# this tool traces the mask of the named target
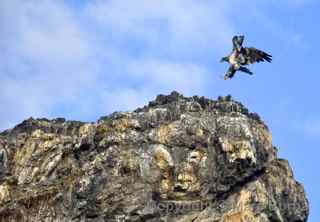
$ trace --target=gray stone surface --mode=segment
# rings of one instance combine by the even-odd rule
[[[230,96],[220,97],[216,101],[197,96],[187,98],[173,91],[169,96],[160,95],[146,106],[131,112],[118,112],[102,118],[95,123],[85,123],[74,121],[66,121],[62,118],[51,120],[30,118],[15,127],[0,134],[0,221],[87,221],[98,222],[102,221],[119,222],[157,221],[230,222],[254,221],[265,222],[302,222],[307,220],[308,212],[308,203],[302,186],[294,180],[291,169],[287,161],[278,159],[267,127],[257,114],[250,113],[242,104],[233,100]]]

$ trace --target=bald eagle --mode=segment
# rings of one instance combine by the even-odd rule
[[[234,36],[232,39],[233,47],[232,51],[230,55],[222,58],[220,62],[228,62],[230,65],[228,70],[224,77],[225,81],[226,80],[233,77],[238,70],[248,74],[250,75],[254,74],[245,66],[252,64],[256,62],[262,62],[266,61],[270,63],[272,60],[272,56],[265,52],[261,50],[257,49],[253,47],[243,47],[242,45],[244,40],[244,36]]]

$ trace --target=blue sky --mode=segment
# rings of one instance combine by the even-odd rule
[[[164,94],[176,90],[188,96],[197,94],[212,98],[222,95],[230,94],[245,105],[252,111],[259,113],[272,131],[274,145],[279,146],[280,156],[289,160],[294,170],[296,179],[304,184],[311,207],[309,222],[317,222],[320,217],[320,185],[319,170],[320,142],[319,63],[319,52],[320,18],[318,14],[320,2],[315,0],[231,0],[218,1],[212,0],[135,0],[78,1],[44,0],[0,0],[0,130],[10,128],[30,116],[51,118],[61,116],[71,119],[86,121],[95,121],[101,116],[117,110],[131,110],[146,103],[160,93]],[[228,65],[219,63],[220,57],[228,54],[231,48],[231,39],[234,34],[242,34],[246,36],[245,45],[259,48],[273,54],[273,64],[257,64],[249,68],[255,73],[253,77],[238,73],[230,82],[221,79]]]

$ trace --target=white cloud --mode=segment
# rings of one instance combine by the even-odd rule
[[[51,1],[45,0],[40,2],[38,1],[33,1],[5,0],[1,2],[4,13],[1,17],[3,25],[3,32],[7,34],[3,38],[4,43],[6,44],[10,51],[30,59],[41,62],[57,62],[70,61],[84,59],[89,56],[91,50],[89,44],[85,39],[83,35],[84,34],[76,22],[70,9],[59,1]]]
[[[128,60],[126,66],[126,77],[136,80],[127,86],[123,85],[111,86],[111,85],[99,87],[99,93],[100,105],[99,110],[104,110],[104,112],[122,111],[131,110],[144,105],[154,98],[157,93],[169,93],[174,90],[182,92],[186,95],[200,94],[206,90],[206,84],[210,81],[206,81],[210,76],[206,69],[196,64],[184,63],[176,63],[164,60],[147,58],[136,60]]]
[[[109,113],[116,111],[131,111],[139,107],[143,106],[154,97],[150,91],[150,89],[137,88],[137,89],[133,88],[129,88],[119,87],[120,88],[115,88],[108,90],[109,89],[102,90],[100,94],[101,98],[100,98],[102,103],[100,104],[102,109],[106,111],[105,112],[104,114]]]
[[[0,129],[10,127],[29,116],[50,117],[60,113],[67,117],[88,120],[96,113],[103,115],[107,112],[132,109],[145,103],[159,93],[168,93],[175,89],[188,95],[203,94],[215,83],[216,70],[208,70],[208,65],[203,63],[203,57],[210,58],[229,50],[230,46],[230,38],[235,32],[234,21],[229,15],[234,12],[233,1],[159,0],[118,1],[114,0],[104,1],[100,0],[81,3],[74,7],[66,1],[42,0],[44,1],[2,0],[0,4],[0,31],[2,35],[0,41],[0,59],[5,62],[0,63],[0,107],[1,105]],[[266,16],[262,16],[257,19],[266,20]],[[270,22],[270,29],[274,28],[274,23]],[[301,38],[295,38],[297,42]]]
[[[3,50],[0,55],[2,62],[0,69],[1,74],[0,79],[1,88],[0,93],[1,119],[0,128],[10,127],[13,122],[20,121],[29,116],[34,116],[38,117],[50,115],[55,106],[65,103],[76,104],[81,104],[78,97],[82,90],[86,90],[94,85],[97,77],[95,73],[91,74],[88,66],[93,53],[94,48],[89,47],[89,42],[73,17],[72,11],[60,2],[56,1],[31,1],[5,0],[0,3],[1,12],[5,12],[0,15],[1,25],[0,29],[2,34],[0,45]]]
[[[205,52],[209,46],[218,51],[229,46],[229,37],[232,33],[233,28],[229,20],[223,13],[224,4],[210,4],[206,2],[173,0],[155,1],[94,1],[79,6],[76,10],[65,2],[48,0],[41,1],[3,0],[0,4],[0,30],[3,34],[0,41],[1,50],[0,59],[5,62],[0,65],[0,80],[1,88],[0,95],[1,117],[0,129],[6,128],[30,116],[41,117],[48,117],[64,111],[68,117],[81,112],[84,120],[94,112],[98,113],[132,109],[145,103],[159,93],[169,92],[173,90],[179,90],[187,94],[204,92],[208,73],[205,66],[198,62],[190,59],[199,52]],[[139,56],[135,54],[133,47],[137,48]]]
[[[159,47],[159,44],[164,45],[166,50],[182,49],[186,48],[196,50],[198,46],[201,50],[204,47],[212,47],[218,49],[224,48],[229,45],[229,38],[233,32],[233,28],[231,23],[224,13],[225,4],[217,1],[211,2],[206,1],[174,0],[157,0],[151,1],[147,0],[131,1],[118,1],[114,0],[108,1],[95,1],[87,6],[86,13],[102,25],[111,29],[113,34],[119,39],[136,38],[151,46]]]
[[[162,60],[144,58],[140,60],[134,60],[128,64],[128,72],[131,72],[134,77],[145,81],[153,84],[153,87],[165,88],[173,90],[176,88],[176,90],[180,90],[188,94],[193,93],[200,90],[205,85],[205,81],[208,76],[207,70],[205,68],[195,64],[189,63],[176,63],[168,61],[160,61]]]

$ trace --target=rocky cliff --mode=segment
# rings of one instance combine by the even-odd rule
[[[277,158],[277,150],[272,144],[271,136],[267,127],[257,114],[250,113],[242,104],[233,100],[229,97],[220,97],[217,101],[195,96],[188,98],[174,92],[167,96],[160,95],[146,106],[131,112],[118,112],[102,118],[95,123],[85,123],[74,121],[66,121],[61,118],[51,120],[45,119],[28,119],[15,127],[0,134],[0,221],[81,221],[136,222],[141,221],[220,222],[302,222],[307,220],[308,206],[303,187],[294,179],[292,171],[287,161]]]

